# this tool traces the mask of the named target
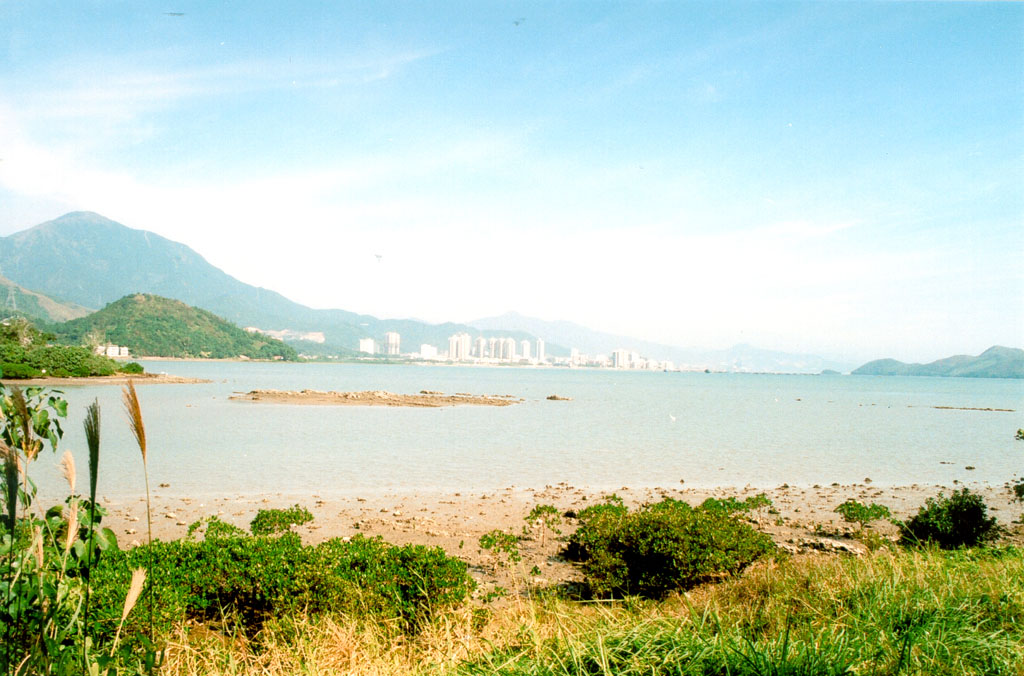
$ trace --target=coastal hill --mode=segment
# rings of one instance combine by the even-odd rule
[[[872,361],[852,371],[852,375],[891,375],[936,376],[992,378],[1024,378],[1024,349],[994,346],[977,356],[957,355],[942,359],[926,364],[908,364],[892,359],[884,359]]]
[[[47,322],[62,322],[87,315],[90,310],[77,304],[62,302],[43,294],[26,289],[4,277],[0,276],[0,311],[5,317],[14,316],[21,316],[33,321],[40,320]]]
[[[95,310],[126,295],[141,292],[176,299],[211,312],[241,326],[272,330],[325,333],[325,343],[291,342],[307,353],[354,353],[360,338],[371,337],[383,344],[384,333],[392,330],[401,334],[402,352],[417,351],[423,342],[443,349],[451,335],[464,331],[474,337],[494,335],[533,340],[534,336],[524,332],[490,332],[455,323],[431,324],[409,319],[384,319],[341,310],[316,310],[289,300],[277,292],[243,283],[214,266],[189,247],[147,231],[130,228],[92,212],[74,212],[0,239],[0,268],[3,274],[21,286]],[[554,355],[567,354],[568,350],[549,342],[547,352]]]
[[[54,326],[54,332],[61,340],[76,344],[92,342],[111,343],[128,347],[133,356],[192,358],[233,358],[243,356],[254,359],[273,359],[296,360],[298,355],[294,349],[280,341],[257,333],[248,332],[207,311],[189,306],[179,301],[148,294],[135,294],[123,298],[92,314]]]

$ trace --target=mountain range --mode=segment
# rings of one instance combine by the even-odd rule
[[[548,356],[569,356],[569,346],[589,355],[606,354],[623,347],[647,358],[672,361],[681,366],[731,371],[817,373],[825,370],[848,371],[854,364],[826,359],[818,356],[766,350],[743,344],[724,350],[707,350],[667,345],[595,331],[568,321],[544,321],[512,312],[463,324],[451,323],[433,324],[412,319],[384,319],[339,309],[320,310],[301,305],[274,291],[244,283],[212,265],[190,247],[145,230],[133,229],[91,212],[73,212],[0,239],[0,307],[7,312],[58,323],[81,317],[121,298],[140,293],[166,297],[206,310],[239,326],[296,333],[323,333],[323,342],[285,339],[287,343],[306,354],[355,354],[359,339],[369,337],[383,344],[386,331],[400,333],[403,352],[416,352],[421,344],[434,345],[444,352],[449,336],[463,331],[473,337],[511,337],[518,340],[543,338]],[[944,370],[933,365],[903,365],[890,359],[865,365],[857,373],[889,371],[902,373],[916,368]],[[951,375],[971,369],[959,362],[967,357],[952,357]]]
[[[305,354],[354,353],[360,338],[371,337],[382,343],[385,332],[394,331],[401,335],[403,351],[416,351],[424,343],[446,348],[449,336],[463,331],[475,336],[509,336],[518,340],[535,338],[524,332],[491,332],[456,323],[433,324],[407,319],[386,319],[340,310],[319,310],[303,306],[274,291],[246,284],[218,269],[186,245],[166,239],[154,233],[128,227],[91,212],[74,212],[0,239],[0,273],[17,285],[62,302],[64,314],[98,309],[129,294],[148,293],[174,299],[211,312],[243,327],[324,333],[325,342],[288,341]],[[554,343],[548,345],[548,354],[568,354],[568,350]],[[60,321],[56,311],[35,315],[53,321]]]
[[[885,359],[872,361],[852,371],[852,375],[893,375],[1016,378],[1024,378],[1024,349],[994,346],[977,356],[957,355],[924,364],[909,364],[892,359]]]

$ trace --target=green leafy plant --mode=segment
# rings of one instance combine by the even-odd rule
[[[715,504],[693,508],[681,501],[667,499],[629,513],[620,501],[596,505],[580,513],[580,526],[570,539],[566,554],[580,563],[590,592],[599,597],[630,595],[661,597],[673,590],[687,588],[703,581],[738,572],[755,560],[774,551],[771,539],[742,522],[734,513]]]
[[[532,527],[540,526],[541,534],[541,547],[545,546],[546,534],[549,530],[556,535],[561,534],[561,530],[557,526],[561,524],[561,516],[558,510],[553,505],[547,504],[535,505],[525,519],[528,525]]]
[[[1024,429],[1018,429],[1016,433],[1015,438],[1017,440],[1024,440]]]
[[[950,549],[967,546],[975,546],[997,537],[1000,531],[996,518],[987,516],[987,506],[981,496],[971,492],[967,487],[954,492],[947,498],[942,492],[936,498],[928,498],[915,516],[901,526],[901,541],[910,544],[933,542],[943,549]]]
[[[509,566],[520,561],[521,557],[518,544],[519,540],[517,536],[499,529],[495,529],[481,536],[478,543],[481,549],[491,552],[493,558],[492,565],[496,571],[501,564]]]
[[[847,523],[858,523],[858,531],[863,531],[871,522],[882,519],[886,519],[891,517],[891,512],[886,506],[875,503],[869,505],[865,505],[856,500],[851,498],[836,507],[834,511],[842,516]]]
[[[269,535],[289,531],[291,527],[301,525],[312,521],[314,517],[308,509],[297,504],[290,508],[284,509],[260,509],[250,524],[250,530],[253,535]]]

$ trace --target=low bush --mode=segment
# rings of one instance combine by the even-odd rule
[[[687,588],[704,581],[738,572],[754,561],[773,552],[775,548],[770,537],[742,522],[735,512],[715,506],[691,508],[686,502],[669,499],[629,512],[618,499],[580,511],[580,526],[570,539],[566,552],[569,558],[580,562],[590,593],[599,597],[634,595],[658,598],[674,590]]]
[[[159,562],[159,570],[151,574],[147,593],[152,594],[156,635],[167,635],[176,624],[191,620],[209,623],[253,637],[269,619],[293,616],[339,614],[371,619],[404,630],[416,630],[432,613],[464,602],[473,586],[465,562],[446,556],[442,549],[419,546],[393,546],[379,539],[358,535],[347,542],[337,538],[315,545],[303,545],[295,532],[274,536],[252,536],[221,522],[208,522],[204,539],[160,542],[107,556],[94,573],[94,595],[105,614],[97,618],[93,634],[99,640],[109,639],[118,627],[120,605],[133,568],[144,567],[151,559]],[[144,611],[130,616],[122,637],[126,643],[143,641],[150,620]]]
[[[42,374],[38,369],[23,363],[12,363],[7,361],[0,363],[0,377],[11,379],[26,379],[38,377]]]
[[[915,516],[901,526],[901,541],[906,544],[933,543],[944,549],[950,549],[966,546],[975,546],[998,536],[1000,530],[996,522],[996,517],[987,517],[987,506],[981,496],[965,488],[955,491],[947,498],[942,492],[936,498],[928,498]]]
[[[253,535],[269,535],[289,531],[293,525],[301,525],[312,521],[314,517],[307,509],[297,504],[290,508],[284,509],[260,509],[250,524],[250,530]]]
[[[136,375],[144,373],[144,367],[140,364],[136,362],[128,362],[120,366],[117,370],[121,373],[132,375]]]

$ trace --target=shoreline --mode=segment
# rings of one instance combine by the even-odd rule
[[[309,544],[335,537],[379,536],[391,544],[439,546],[448,554],[468,561],[472,575],[484,589],[507,584],[511,571],[494,569],[490,553],[479,550],[479,536],[496,529],[522,535],[527,513],[538,504],[551,504],[563,515],[600,501],[607,492],[562,483],[538,488],[510,486],[494,490],[395,490],[347,491],[342,495],[327,492],[254,494],[230,494],[196,497],[172,493],[174,486],[162,485],[152,492],[153,539],[177,539],[185,536],[190,523],[212,516],[246,530],[259,509],[282,509],[297,504],[310,510],[315,520],[294,530]],[[701,488],[623,487],[614,492],[632,508],[669,497],[696,505],[710,497],[743,499],[763,492],[774,502],[771,508],[749,515],[751,524],[769,534],[780,547],[794,554],[863,554],[867,547],[851,537],[856,527],[845,522],[833,509],[848,499],[885,505],[897,519],[908,519],[929,498],[966,487],[982,495],[993,516],[1012,532],[1011,540],[1024,545],[1024,527],[1011,523],[1022,518],[1022,509],[1006,486],[978,482],[951,486],[916,484],[886,487],[863,484],[828,486],[729,487]],[[578,570],[559,555],[562,544],[551,534],[542,547],[536,528],[520,539],[523,572],[535,566],[543,583],[560,584],[578,579]],[[114,500],[101,499],[109,514],[102,523],[114,531],[121,547],[135,546],[146,539],[145,496],[127,495]],[[887,521],[877,521],[871,529],[885,537],[894,538],[898,530]],[[575,520],[562,518],[563,537],[575,528]]]
[[[108,376],[70,377],[65,378],[51,377],[24,379],[0,379],[0,384],[7,386],[15,385],[20,386],[36,386],[51,387],[107,385],[125,385],[130,379],[135,385],[154,384],[201,384],[213,382],[207,379],[178,376],[164,373],[159,374],[143,373],[130,375],[120,374]]]

